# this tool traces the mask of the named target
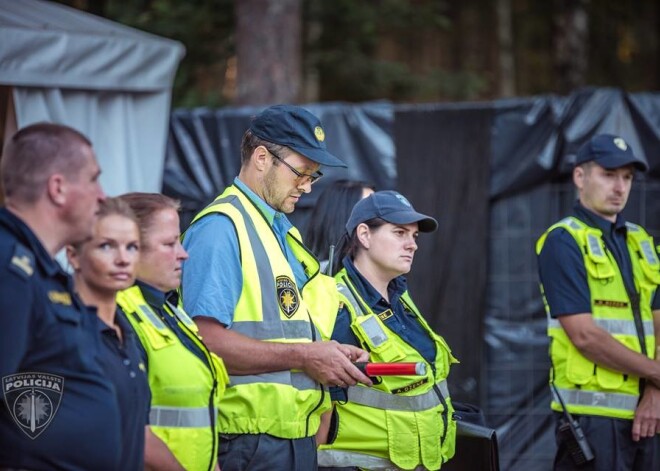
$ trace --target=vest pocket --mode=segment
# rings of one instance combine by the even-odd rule
[[[572,383],[580,385],[586,385],[593,377],[595,364],[586,358],[569,342],[567,346],[568,348],[566,366],[566,378]]]
[[[358,316],[350,326],[362,344],[366,346],[369,351],[378,356],[379,360],[385,362],[392,362],[404,359],[405,355],[400,347],[387,334],[387,330],[378,317],[373,314],[362,316]]]
[[[623,376],[620,372],[614,371],[602,366],[596,366],[596,376],[599,386],[605,389],[616,389],[620,388],[623,383]]]
[[[385,410],[386,419],[388,446],[390,460],[399,467],[405,469],[414,469],[419,462],[420,454],[418,435],[419,432],[415,417],[415,413],[408,412]],[[434,447],[439,451],[439,437]],[[438,422],[441,423],[441,417],[438,417]]]

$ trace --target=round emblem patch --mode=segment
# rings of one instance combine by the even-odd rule
[[[318,141],[323,142],[325,139],[325,135],[323,130],[322,127],[318,126],[316,126],[314,130],[315,137],[316,137]]]
[[[291,279],[286,276],[277,276],[276,281],[277,297],[280,308],[287,318],[291,318],[296,312],[299,306],[299,297],[295,285]]]
[[[37,438],[49,425],[57,412],[63,392],[64,378],[60,376],[42,373],[33,372],[29,373],[21,373],[2,377],[2,386],[4,394],[4,399],[10,414],[17,426],[31,439]]]
[[[627,149],[627,145],[625,141],[621,138],[616,137],[613,141],[616,146],[620,149],[624,151]]]

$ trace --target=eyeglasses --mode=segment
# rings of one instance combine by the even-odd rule
[[[318,171],[313,174],[308,174],[300,172],[275,153],[272,151],[267,149],[270,154],[283,164],[296,175],[297,179],[300,184],[304,184],[308,182],[312,185],[317,181],[323,176],[322,172]]]

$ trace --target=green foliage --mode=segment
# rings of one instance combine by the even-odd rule
[[[320,99],[358,101],[385,98],[397,101],[405,101],[427,99],[436,100],[440,97],[453,99],[474,98],[485,86],[486,82],[476,74],[461,71],[455,72],[444,70],[414,70],[405,56],[412,49],[421,47],[427,36],[444,32],[450,29],[446,2],[435,0],[392,0],[368,1],[336,0],[332,1],[308,0],[306,4],[305,23],[321,25],[321,34],[308,42],[305,57],[306,67],[318,70],[320,78]],[[383,40],[389,40],[391,50],[382,50]]]
[[[221,92],[224,82],[224,72],[228,58],[234,55],[234,4],[232,0],[150,0],[106,0],[106,17],[130,26],[165,37],[181,41],[186,47],[186,55],[181,63],[176,76],[173,91],[173,107],[209,106],[219,106],[227,104]]]

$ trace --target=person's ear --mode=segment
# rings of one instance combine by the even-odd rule
[[[80,262],[78,252],[72,245],[68,245],[64,248],[66,249],[66,254],[68,262],[71,266],[75,272],[80,271]]]
[[[370,245],[370,239],[371,233],[369,227],[364,223],[360,223],[356,228],[356,234],[358,239],[362,245],[365,249],[369,249]]]
[[[63,175],[59,174],[52,174],[47,180],[46,185],[46,189],[47,195],[51,202],[57,206],[62,206],[66,201],[66,180]]]
[[[253,151],[251,156],[251,160],[256,168],[260,171],[264,171],[268,169],[272,163],[272,157],[264,146],[257,146]]]
[[[582,189],[584,182],[585,173],[585,169],[581,166],[576,166],[573,171],[573,181],[575,186],[580,190]]]

